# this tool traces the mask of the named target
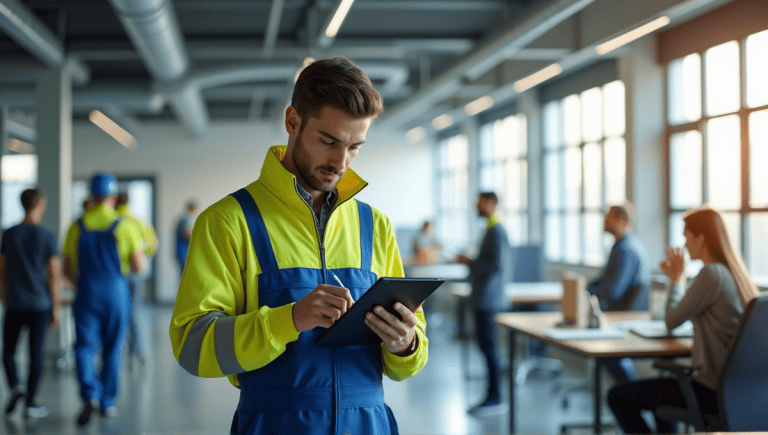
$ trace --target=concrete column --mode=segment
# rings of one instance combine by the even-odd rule
[[[619,64],[619,75],[625,85],[626,95],[627,197],[634,204],[636,211],[635,233],[645,246],[651,271],[658,270],[658,265],[664,256],[668,229],[665,214],[665,172],[664,135],[665,123],[663,107],[665,103],[664,80],[664,69],[656,63],[656,49],[655,38],[646,37],[633,44],[627,55],[621,58]]]
[[[484,233],[480,231],[485,228],[479,227],[476,206],[477,200],[480,190],[480,143],[479,124],[476,117],[470,117],[463,122],[461,126],[461,133],[467,136],[468,142],[468,165],[467,208],[469,215],[468,221],[469,225],[467,229],[469,235],[468,246],[472,253],[471,258],[478,249],[479,240]]]
[[[38,140],[36,145],[38,158],[38,184],[44,190],[47,200],[47,209],[41,224],[57,236],[61,245],[64,239],[66,230],[71,222],[70,204],[71,200],[72,166],[72,87],[70,73],[67,67],[50,68],[39,76],[36,99]]]
[[[540,100],[538,88],[523,93],[518,98],[518,112],[524,114],[526,118],[526,129],[528,156],[528,184],[527,188],[528,222],[528,237],[529,243],[537,243],[543,245],[543,194],[544,190],[543,169],[543,131]]]
[[[0,162],[1,164],[3,156],[5,156],[7,152],[7,147],[9,138],[8,131],[9,110],[7,106],[0,106]],[[2,175],[2,166],[0,163],[0,222],[1,222],[4,216],[2,190],[3,180]]]

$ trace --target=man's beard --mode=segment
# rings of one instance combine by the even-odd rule
[[[311,165],[311,160],[309,154],[303,144],[301,131],[297,136],[293,154],[293,162],[296,169],[300,176],[312,189],[328,193],[332,191],[336,186],[337,182],[321,178],[316,176]],[[333,166],[320,166],[315,169],[322,170],[330,174],[336,174],[340,173]]]

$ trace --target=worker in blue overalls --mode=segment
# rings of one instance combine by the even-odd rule
[[[169,331],[175,357],[184,369],[196,376],[226,377],[239,388],[240,400],[229,432],[241,435],[276,434],[332,435],[336,434],[397,435],[398,425],[384,398],[383,375],[399,382],[418,373],[428,361],[428,343],[423,309],[412,312],[400,303],[391,306],[403,317],[399,318],[379,306],[367,314],[363,328],[371,328],[382,340],[381,344],[328,347],[315,345],[318,338],[381,276],[403,277],[403,268],[392,225],[384,213],[354,198],[368,184],[350,168],[372,121],[382,108],[381,99],[364,73],[348,60],[340,57],[313,62],[302,71],[295,86],[292,104],[284,116],[289,145],[269,148],[258,180],[207,208],[196,221]]]
[[[77,292],[73,307],[76,334],[75,355],[78,375],[84,407],[78,418],[78,425],[87,425],[93,411],[100,408],[102,416],[113,417],[117,412],[116,404],[120,364],[120,352],[130,316],[130,298],[128,284],[125,276],[129,271],[144,272],[146,265],[142,237],[137,228],[121,218],[114,209],[117,191],[117,181],[112,174],[101,173],[93,177],[90,189],[96,204],[86,211],[81,218],[72,224],[68,231],[63,252],[66,275],[77,284]],[[98,347],[102,348],[102,371],[97,375],[94,358]]]

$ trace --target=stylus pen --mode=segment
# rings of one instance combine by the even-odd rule
[[[336,273],[332,273],[332,275],[335,280],[339,285],[340,287],[345,288],[347,287],[341,282],[341,280],[334,274]]]

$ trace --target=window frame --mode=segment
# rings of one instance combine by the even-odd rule
[[[752,207],[750,203],[750,177],[751,173],[749,125],[749,118],[751,113],[768,110],[768,104],[751,108],[747,106],[746,69],[746,39],[759,31],[751,34],[735,38],[693,51],[675,59],[670,59],[664,66],[664,117],[665,121],[664,144],[664,162],[666,167],[664,173],[664,186],[665,238],[667,245],[671,246],[673,238],[671,221],[672,215],[685,213],[688,209],[674,207],[671,201],[673,185],[672,174],[673,163],[671,152],[671,139],[674,135],[697,130],[702,137],[702,169],[701,173],[702,205],[709,203],[709,181],[708,142],[707,125],[712,120],[735,115],[739,117],[740,133],[741,175],[740,173],[741,199],[739,209],[717,209],[727,214],[737,213],[739,217],[739,231],[738,240],[745,263],[750,266],[749,249],[749,230],[747,222],[752,213],[768,213],[768,207]],[[710,116],[707,112],[706,77],[707,79],[705,54],[709,49],[736,40],[739,48],[739,110]],[[699,119],[675,125],[670,124],[669,102],[670,92],[669,69],[671,62],[693,54],[699,54],[701,61],[700,73],[701,115]]]
[[[602,265],[607,252],[603,237],[599,241],[601,261],[588,259],[588,248],[585,240],[586,218],[592,215],[603,216],[608,205],[607,194],[606,143],[612,139],[621,139],[624,144],[624,167],[625,179],[629,172],[626,124],[622,135],[605,135],[605,86],[615,82],[621,82],[624,88],[623,98],[626,117],[626,84],[619,78],[597,85],[558,99],[546,102],[542,107],[542,129],[547,129],[546,106],[550,104],[558,104],[558,125],[559,131],[558,144],[553,146],[548,144],[546,131],[542,132],[542,149],[541,170],[546,180],[548,176],[547,165],[548,156],[557,155],[557,164],[561,177],[558,184],[559,206],[554,208],[548,205],[549,194],[547,182],[543,184],[542,220],[544,224],[545,246],[549,245],[549,232],[547,228],[548,217],[557,215],[559,222],[559,258],[551,258],[545,247],[545,260],[552,263],[591,267],[598,267]],[[579,144],[568,144],[565,135],[565,117],[563,106],[565,99],[572,95],[579,96],[579,128],[583,130],[583,111],[582,94],[594,88],[600,89],[603,106],[601,117],[602,130],[600,139],[587,141],[581,131]],[[585,187],[585,148],[596,144],[600,151],[600,200],[598,206],[587,206],[585,200],[587,195]],[[566,203],[566,161],[565,154],[568,149],[578,149],[580,162],[579,206],[571,209]],[[578,258],[574,262],[567,254],[567,217],[573,214],[577,215],[579,240]],[[625,182],[623,199],[628,199],[629,183]]]
[[[444,193],[443,185],[446,180],[451,181],[455,180],[463,175],[466,177],[467,182],[465,198],[469,199],[469,179],[470,173],[469,160],[470,146],[469,137],[465,134],[457,131],[453,134],[444,136],[437,141],[437,155],[438,159],[437,172],[437,184],[440,197],[436,222],[437,232],[443,242],[447,246],[459,249],[466,245],[470,242],[468,233],[469,227],[469,204],[468,200],[457,206],[448,203],[447,198],[443,197]],[[444,147],[450,147],[450,142],[456,139],[463,135],[466,146],[467,158],[459,167],[445,167],[443,157]],[[444,231],[446,223],[446,218],[454,218],[463,219],[467,226],[460,232],[467,237],[461,238],[444,237]]]
[[[521,235],[520,246],[529,243],[530,237],[530,217],[529,212],[530,208],[529,187],[530,180],[529,157],[530,153],[527,130],[528,124],[527,116],[523,113],[519,112],[510,115],[489,119],[479,126],[478,131],[479,135],[478,184],[482,186],[482,176],[485,168],[500,167],[503,179],[502,186],[494,186],[491,190],[500,195],[500,202],[506,206],[498,209],[504,219],[504,223],[510,231],[511,218],[524,219],[524,223],[519,221],[521,226],[519,230]],[[495,126],[497,122],[504,122],[511,118],[517,118],[519,129],[519,138],[521,146],[525,150],[515,155],[507,154],[499,159],[495,153],[490,161],[485,159],[482,151],[486,145],[483,143],[484,137],[484,129],[491,128],[492,146],[495,150]],[[524,164],[525,172],[518,181],[518,187],[524,196],[523,206],[519,208],[513,208],[507,203],[508,194],[507,189],[510,173],[506,170],[507,164],[514,161]],[[480,191],[487,190],[480,186]],[[514,243],[511,239],[510,243]]]

